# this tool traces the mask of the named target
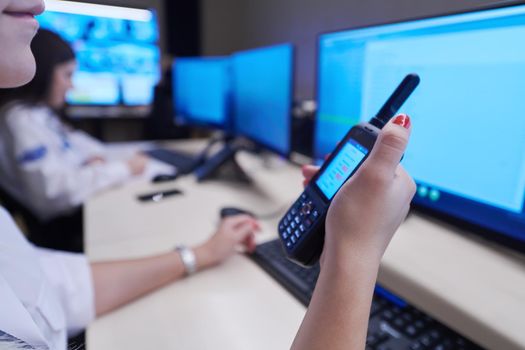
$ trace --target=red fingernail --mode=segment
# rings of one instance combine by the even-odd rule
[[[407,129],[409,129],[411,124],[409,116],[408,116],[404,114],[400,114],[394,119],[393,123],[401,126]]]

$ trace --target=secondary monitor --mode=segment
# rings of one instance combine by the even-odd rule
[[[150,10],[94,4],[81,2],[46,0],[46,12],[37,17],[41,27],[55,31],[71,44],[75,51],[78,63],[78,69],[73,78],[74,87],[67,97],[67,102],[72,105],[88,105],[111,106],[119,105],[136,106],[149,105],[153,100],[153,90],[160,77],[160,51],[158,45],[159,38],[157,20],[154,12]]]
[[[230,123],[230,100],[231,88],[230,59],[217,57],[213,58],[205,58],[197,57],[195,58],[177,58],[174,62],[173,67],[174,105],[175,103],[176,122],[192,125],[212,127],[228,130]]]
[[[525,5],[519,5],[369,27],[324,34],[319,37],[318,86],[318,111],[314,146],[316,158],[320,160],[331,151],[352,125],[370,118],[379,108],[390,92],[406,74],[414,72],[420,75],[422,83],[402,109],[412,117],[413,133],[403,164],[417,182],[419,188],[413,202],[419,207],[472,228],[489,237],[523,250],[525,246],[525,116],[525,47],[522,43],[525,36]]]
[[[238,135],[244,136],[273,151],[286,156],[290,153],[291,145],[291,133],[290,129],[291,121],[292,89],[293,81],[293,46],[288,44],[280,45],[235,53],[232,58],[233,76],[233,90],[235,130]]]

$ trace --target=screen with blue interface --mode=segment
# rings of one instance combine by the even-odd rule
[[[368,153],[368,149],[363,146],[351,138],[341,149],[331,162],[317,179],[316,184],[325,196],[330,200],[332,199],[339,189],[344,183],[353,173]]]
[[[226,128],[229,120],[229,108],[231,81],[230,68],[230,60],[227,58],[180,58],[175,60],[173,68],[174,99],[177,122]]]
[[[56,32],[72,45],[78,62],[78,69],[73,78],[74,88],[68,93],[67,102],[73,105],[127,105],[134,106],[151,104],[153,97],[153,90],[160,77],[160,51],[158,47],[158,32],[156,16],[152,11],[65,1],[46,1],[47,11],[37,18],[42,27]]]
[[[424,206],[520,240],[525,240],[525,118],[523,114],[525,104],[525,5],[516,6],[357,29],[321,35],[320,40],[318,89],[319,107],[316,129],[315,148],[316,158],[320,159],[331,151],[352,125],[371,118],[406,74],[414,72],[420,75],[422,83],[401,109],[412,117],[413,133],[403,163],[419,185],[414,202]]]
[[[236,53],[232,58],[233,66],[233,91],[235,127],[237,133],[252,139],[270,149],[284,155],[289,153],[291,145],[290,136],[292,92],[292,75],[293,47],[287,44]]]

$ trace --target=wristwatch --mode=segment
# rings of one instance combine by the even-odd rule
[[[183,245],[178,245],[175,249],[179,254],[183,263],[185,270],[187,276],[194,274],[197,270],[196,258],[194,252],[189,248]]]

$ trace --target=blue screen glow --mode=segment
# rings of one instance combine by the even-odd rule
[[[290,135],[292,92],[292,69],[293,49],[291,45],[281,45],[272,47],[241,52],[233,55],[233,90],[235,125],[237,132],[279,153],[287,155],[290,151]]]
[[[358,166],[363,160],[368,153],[368,150],[354,140],[350,139],[341,149],[340,151],[333,159],[316,181],[316,184],[322,192],[328,199],[332,199],[333,197],[344,183],[354,172]]]
[[[153,99],[153,90],[160,77],[160,51],[157,44],[158,40],[158,31],[156,18],[152,12],[149,20],[141,20],[121,19],[116,16],[103,17],[103,11],[97,16],[86,14],[69,13],[50,10],[37,17],[41,27],[51,30],[59,34],[73,46],[78,63],[78,69],[73,78],[74,87],[69,93],[67,98],[68,104],[79,105],[128,105],[133,106],[150,104]],[[90,4],[78,3],[89,10]]]
[[[231,80],[230,71],[230,63],[229,59],[223,58],[181,58],[175,60],[173,72],[174,76],[174,98],[177,120],[192,124],[204,125],[208,125],[225,128],[228,123]]]
[[[421,84],[401,109],[412,117],[413,133],[403,164],[415,179],[419,187],[415,202],[525,241],[525,119],[523,115],[525,96],[525,22],[525,6],[509,7],[346,31],[320,36],[319,83],[319,108],[316,128],[315,151],[316,158],[321,158],[331,151],[352,125],[371,118],[406,74],[413,72],[420,74]]]

